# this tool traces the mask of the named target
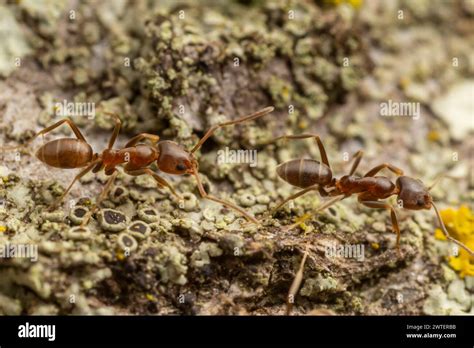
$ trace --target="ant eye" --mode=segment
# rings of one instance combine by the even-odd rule
[[[184,171],[186,168],[186,166],[184,164],[181,163],[177,164],[176,169],[176,170],[180,171]]]

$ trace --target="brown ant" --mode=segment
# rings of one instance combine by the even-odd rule
[[[362,177],[354,175],[363,155],[363,151],[358,151],[353,157],[354,162],[348,175],[344,175],[339,179],[334,178],[324,146],[319,136],[312,134],[302,134],[300,135],[286,135],[275,138],[270,143],[276,142],[280,139],[299,139],[314,138],[318,146],[322,162],[311,159],[302,159],[290,160],[281,164],[277,168],[277,175],[288,183],[302,189],[284,200],[272,210],[272,215],[286,203],[311,191],[318,191],[322,197],[332,197],[317,208],[316,212],[322,211],[339,201],[355,194],[358,196],[358,202],[370,208],[390,210],[393,230],[397,235],[396,246],[400,256],[400,232],[396,210],[390,203],[378,201],[397,194],[397,200],[403,208],[411,210],[434,209],[442,231],[448,239],[464,249],[470,254],[474,254],[467,246],[450,236],[442,220],[439,212],[429,192],[438,181],[440,177],[428,188],[421,181],[404,175],[402,170],[388,163],[384,163],[376,166],[370,170]],[[289,292],[287,306],[287,314],[291,312],[293,298],[297,293],[303,277],[303,269],[308,253],[308,244],[304,255]],[[387,169],[396,174],[397,178],[395,185],[387,176],[375,176],[382,169]],[[293,224],[286,227],[285,230],[293,229],[312,215],[306,213]]]
[[[200,195],[204,198],[217,202],[242,214],[247,220],[259,224],[257,220],[238,206],[208,194],[203,187],[198,170],[198,162],[193,155],[215,131],[222,127],[231,126],[256,119],[273,111],[274,107],[266,107],[256,112],[231,121],[225,122],[212,126],[189,152],[176,142],[165,140],[160,141],[158,135],[146,133],[140,133],[128,141],[122,149],[112,149],[121,127],[121,120],[116,114],[105,112],[104,113],[115,118],[115,125],[107,147],[101,154],[95,153],[71,118],[65,118],[35,134],[25,145],[0,148],[9,150],[25,146],[31,142],[40,135],[44,135],[65,123],[72,129],[77,138],[61,138],[47,142],[37,150],[36,157],[44,163],[57,168],[66,169],[83,168],[75,177],[63,194],[51,205],[50,209],[57,207],[71,189],[74,183],[90,171],[96,173],[103,169],[106,175],[110,177],[105,185],[94,206],[84,218],[82,225],[86,225],[90,218],[109,191],[118,173],[116,167],[122,164],[125,173],[133,176],[148,175],[152,176],[160,187],[167,187],[176,197],[181,198],[167,181],[148,167],[156,161],[158,169],[165,173],[175,175],[191,174],[195,177]],[[146,140],[150,141],[151,145],[142,143]]]

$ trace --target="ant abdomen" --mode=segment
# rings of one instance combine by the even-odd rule
[[[315,160],[309,159],[298,159],[288,161],[279,165],[276,170],[278,175],[284,180],[294,186],[305,188],[317,184],[324,186],[332,182],[332,173],[329,167]]]
[[[87,165],[93,159],[93,151],[90,145],[81,140],[72,138],[61,138],[48,142],[39,148],[36,153],[36,157],[41,161],[53,167],[65,169],[81,168]]]

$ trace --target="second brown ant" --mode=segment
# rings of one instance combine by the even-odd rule
[[[166,174],[177,175],[190,174],[195,177],[200,195],[204,198],[214,201],[236,211],[251,222],[258,224],[258,220],[236,205],[209,194],[205,190],[199,176],[199,166],[194,154],[217,129],[257,119],[273,111],[274,107],[266,107],[256,112],[231,121],[221,123],[211,127],[193,148],[189,151],[177,143],[169,140],[161,140],[158,135],[146,133],[140,133],[128,141],[122,149],[114,149],[113,147],[121,128],[121,120],[115,113],[103,112],[115,119],[115,125],[107,147],[102,153],[94,153],[92,149],[75,123],[69,118],[65,118],[35,134],[26,144],[18,146],[7,146],[0,149],[9,150],[24,147],[40,135],[44,135],[66,123],[72,130],[77,138],[61,138],[47,142],[37,150],[36,157],[41,161],[53,167],[64,169],[84,168],[76,176],[61,196],[49,208],[55,209],[61,202],[71,189],[75,182],[89,172],[97,173],[102,170],[109,178],[93,207],[84,218],[82,226],[86,225],[97,208],[109,192],[118,173],[117,166],[122,165],[124,172],[132,176],[149,175],[153,177],[160,187],[166,187],[176,196],[181,199],[172,186],[166,180],[149,168],[152,163],[156,162],[158,169]],[[150,144],[143,143],[146,139]]]
[[[348,175],[344,175],[339,179],[334,178],[324,146],[319,136],[312,134],[303,134],[299,135],[287,135],[276,138],[272,142],[282,139],[299,139],[314,138],[318,146],[322,162],[311,159],[302,159],[290,160],[277,166],[277,173],[284,181],[303,189],[290,196],[276,206],[271,212],[274,213],[289,201],[293,200],[311,191],[318,191],[322,197],[333,197],[318,207],[317,212],[325,209],[337,202],[356,194],[360,203],[370,208],[390,210],[393,230],[397,235],[397,247],[399,250],[400,240],[400,232],[396,210],[390,203],[378,201],[396,195],[401,207],[409,210],[434,209],[440,225],[447,238],[473,255],[472,251],[462,243],[451,237],[447,231],[432,197],[429,192],[437,182],[426,188],[420,180],[404,175],[402,170],[388,163],[378,165],[371,169],[362,177],[354,175],[359,165],[364,151],[358,151],[353,157],[354,162]],[[382,169],[387,169],[397,175],[397,179],[394,184],[387,176],[376,176]],[[310,217],[310,215],[304,215],[293,224],[285,228],[288,230],[294,228]]]
[[[277,168],[277,173],[280,178],[292,185],[302,189],[279,203],[272,211],[273,214],[286,203],[312,191],[318,191],[322,197],[331,197],[317,208],[315,212],[321,211],[342,200],[355,194],[358,198],[358,202],[368,207],[376,209],[385,209],[390,211],[393,231],[397,234],[396,245],[400,256],[400,232],[396,210],[390,203],[379,201],[395,195],[402,208],[410,210],[434,209],[441,229],[448,239],[467,251],[470,255],[474,255],[473,251],[461,242],[450,236],[442,220],[438,209],[434,203],[430,191],[438,181],[440,177],[428,188],[420,180],[404,175],[402,170],[388,163],[378,165],[371,169],[362,177],[354,175],[359,165],[363,155],[363,151],[358,151],[353,157],[353,164],[348,175],[344,175],[339,179],[334,178],[324,146],[319,136],[314,134],[303,134],[299,135],[286,135],[275,138],[269,143],[273,143],[281,139],[302,139],[313,138],[318,146],[322,163],[312,159],[300,159],[290,160],[281,164]],[[289,292],[287,306],[287,314],[291,312],[292,300],[297,293],[303,277],[304,264],[308,255],[308,244],[304,255]],[[397,175],[396,183],[392,182],[388,177],[375,175],[385,168]],[[312,216],[306,213],[293,224],[286,227],[285,231],[295,228]]]

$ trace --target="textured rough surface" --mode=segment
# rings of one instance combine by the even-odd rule
[[[103,111],[119,113],[124,125],[117,146],[139,132],[158,134],[162,139],[173,139],[190,149],[211,125],[273,105],[276,111],[255,122],[216,132],[198,155],[203,182],[213,194],[235,202],[263,221],[261,228],[246,224],[241,217],[214,202],[202,200],[192,177],[166,177],[186,198],[182,204],[148,177],[118,176],[115,187],[85,230],[78,226],[108,178],[102,173],[84,175],[58,210],[47,212],[46,207],[61,195],[76,171],[52,169],[28,154],[43,143],[40,137],[28,150],[4,153],[0,165],[0,244],[36,244],[39,258],[0,258],[0,314],[24,314],[284,314],[286,296],[308,241],[310,246],[301,290],[295,301],[294,314],[473,314],[473,274],[462,277],[447,261],[452,245],[434,238],[437,225],[432,211],[400,211],[402,256],[398,258],[387,212],[361,207],[353,197],[317,215],[295,230],[285,231],[280,228],[313,209],[322,201],[316,193],[305,195],[270,218],[266,212],[296,190],[276,176],[276,164],[299,157],[319,159],[317,148],[310,140],[263,145],[271,138],[283,134],[314,132],[322,136],[336,177],[348,171],[350,156],[361,148],[365,151],[359,174],[380,163],[390,162],[429,185],[439,172],[450,174],[432,192],[441,209],[472,204],[472,128],[467,127],[469,107],[465,95],[473,83],[473,10],[469,0],[450,5],[445,1],[341,1],[160,1],[151,6],[145,1],[60,2],[43,0],[0,5],[0,34],[16,41],[0,40],[0,143],[23,143],[38,130],[58,120],[54,104],[63,100],[96,103],[95,118],[73,117],[96,152],[105,148],[113,125]],[[227,146],[232,149],[258,149],[258,164],[216,164],[217,151]],[[381,117],[379,105],[389,100],[421,103],[419,117]],[[328,250],[349,245],[364,246],[362,258],[328,255]],[[71,134],[65,126],[45,139]]]

